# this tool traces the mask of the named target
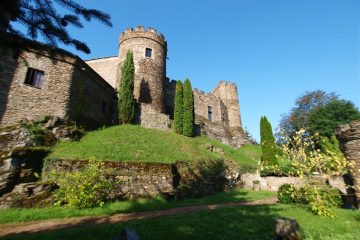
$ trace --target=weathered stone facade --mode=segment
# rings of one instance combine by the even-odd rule
[[[121,33],[118,57],[113,57],[90,60],[86,62],[105,79],[110,84],[116,89],[119,87],[120,67],[126,56],[127,51],[131,50],[134,56],[135,72],[134,96],[140,106],[144,106],[143,108],[145,112],[138,111],[138,123],[145,127],[157,128],[164,129],[165,125],[169,126],[172,124],[163,124],[169,122],[163,114],[164,113],[173,119],[175,91],[176,81],[166,78],[166,67],[167,43],[162,34],[151,28],[146,29],[142,26],[128,29]],[[194,104],[196,123],[196,134],[205,135],[219,140],[226,144],[236,147],[251,143],[244,134],[241,123],[239,102],[238,99],[237,86],[233,83],[221,81],[210,94],[194,89]],[[147,57],[147,49],[152,53]],[[161,119],[159,123],[154,122]]]
[[[15,57],[11,53],[0,56],[0,68],[4,69],[0,74],[0,123],[6,125],[13,124],[25,118],[31,120],[47,115],[71,119],[84,126],[95,127],[117,123],[117,96],[116,91],[119,85],[121,71],[120,67],[126,56],[128,49],[133,52],[135,68],[134,96],[138,104],[137,122],[145,127],[170,130],[173,116],[176,81],[166,78],[167,43],[162,34],[151,28],[137,27],[133,29],[127,29],[120,35],[118,56],[108,57],[90,60],[85,63],[79,58],[65,51],[58,49],[51,49],[43,45],[26,40],[30,47],[22,51]],[[226,144],[236,147],[251,143],[243,132],[240,115],[240,110],[236,85],[232,83],[221,81],[210,94],[194,89],[195,134],[208,136],[219,140]],[[26,83],[29,76],[33,70],[40,71],[43,75],[41,87]]]
[[[86,126],[99,126],[112,124],[114,121],[116,98],[116,93],[112,87],[105,81],[91,68],[79,58],[62,50],[56,49],[51,49],[43,45],[33,42],[27,40],[23,40],[23,44],[28,46],[26,50],[16,50],[10,50],[5,54],[0,55],[0,102],[0,124],[9,125],[19,122],[24,119],[32,120],[37,119],[42,116],[55,116],[72,119]],[[41,85],[36,87],[25,82],[31,69],[42,72],[43,76]]]
[[[340,142],[341,148],[345,155],[347,160],[351,162],[352,164],[350,167],[352,177],[355,188],[355,193],[357,200],[358,206],[360,206],[360,121],[355,121],[350,124],[342,125],[336,128],[336,135]]]

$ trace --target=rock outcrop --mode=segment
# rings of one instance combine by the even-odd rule
[[[340,142],[341,148],[347,160],[351,162],[350,171],[352,176],[355,189],[355,195],[357,199],[357,203],[359,207],[360,201],[360,121],[355,121],[350,124],[342,125],[337,127],[336,131],[336,135]]]

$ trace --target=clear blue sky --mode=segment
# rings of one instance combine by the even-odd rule
[[[93,22],[86,24],[83,30],[71,29],[70,33],[75,37],[84,40],[91,49],[92,53],[88,55],[77,52],[79,56],[85,59],[116,55],[118,46],[118,35],[126,28],[139,25],[150,26],[162,32],[168,42],[167,76],[174,79],[190,78],[194,87],[210,92],[221,79],[237,83],[243,124],[255,138],[259,140],[259,120],[262,115],[266,115],[275,129],[278,125],[281,115],[290,111],[296,98],[305,92],[319,89],[328,92],[336,91],[340,97],[354,102],[356,106],[360,107],[360,1],[356,0],[195,0],[168,1],[162,0],[142,1],[138,0],[124,1],[115,0],[89,1],[82,0],[78,2],[92,8],[96,8],[110,14],[113,22],[113,28],[108,28],[101,24]],[[72,48],[65,48],[75,53]]]

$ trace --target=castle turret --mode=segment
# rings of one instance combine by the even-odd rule
[[[166,73],[166,67],[167,45],[166,41],[162,34],[151,28],[146,29],[140,25],[139,27],[127,29],[122,33],[120,35],[119,57],[120,65],[124,61],[127,51],[131,50],[133,53],[135,69],[134,97],[141,103],[148,103],[158,112],[164,112],[164,92]]]
[[[237,87],[235,83],[233,83],[221,81],[217,86],[212,92],[213,94],[222,100],[222,101],[225,105],[227,109],[228,115],[228,123],[229,127],[242,127],[238,97]]]

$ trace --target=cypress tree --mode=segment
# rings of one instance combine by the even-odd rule
[[[260,121],[260,130],[262,154],[261,160],[264,165],[278,165],[278,162],[276,156],[276,152],[275,139],[273,134],[271,125],[270,123],[265,116],[263,116]]]
[[[181,80],[178,80],[176,83],[175,101],[174,106],[174,131],[179,134],[182,134],[183,132],[183,89],[183,85]]]
[[[184,83],[184,94],[183,92],[184,97],[183,106],[184,106],[183,123],[183,135],[191,137],[192,135],[193,137],[194,121],[194,100],[191,83],[189,79],[186,79]]]
[[[133,58],[133,54],[129,49],[128,51],[126,57],[121,69],[121,76],[119,88],[119,101],[118,105],[119,119],[120,123],[124,124],[131,123],[134,118],[135,114],[135,100],[133,95],[134,87],[135,68]]]

